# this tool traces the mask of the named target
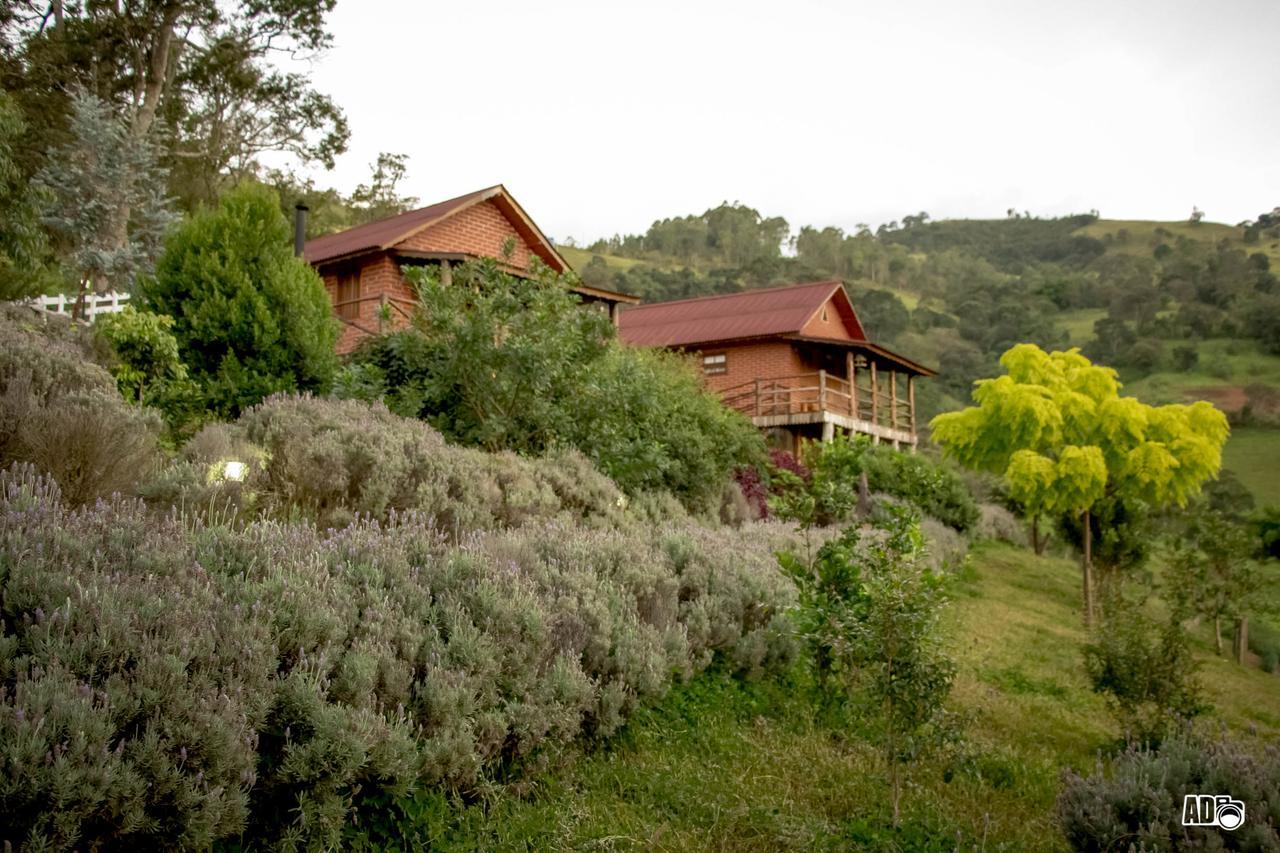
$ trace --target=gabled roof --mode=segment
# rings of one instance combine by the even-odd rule
[[[618,334],[628,343],[645,346],[677,347],[741,339],[800,334],[810,319],[838,292],[844,294],[841,282],[832,280],[636,306],[621,312]]]
[[[537,256],[556,272],[566,272],[571,268],[551,242],[538,228],[504,187],[500,184],[491,187],[394,216],[307,241],[302,254],[309,263],[318,264],[375,251],[389,250],[418,233],[482,202],[490,201],[500,210]]]
[[[619,337],[631,345],[679,348],[703,348],[709,345],[768,338],[852,348],[871,358],[895,363],[909,372],[932,377],[937,372],[868,340],[841,282],[830,280],[637,306],[622,311],[619,320]],[[830,302],[849,333],[849,338],[819,337],[807,332],[806,328],[822,308]]]

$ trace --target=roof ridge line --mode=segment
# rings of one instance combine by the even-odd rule
[[[305,241],[309,244],[346,234],[353,231],[387,223],[397,219],[408,217],[421,213],[430,208],[448,205],[466,198],[499,189],[505,189],[504,185],[498,184],[461,194],[455,197],[428,204],[409,210],[404,211],[327,234],[320,235]]]
[[[502,183],[500,183],[462,194],[454,197],[429,204],[387,217],[381,220],[375,220],[365,224],[370,224],[420,212],[429,208],[447,204],[458,201],[464,198],[497,189],[504,188]]]
[[[699,297],[688,297],[681,299],[650,303],[634,306],[633,310],[647,308],[653,308],[697,301],[710,301],[718,299],[743,296],[747,295],[823,285],[843,286],[843,281],[836,279],[832,279],[772,286],[763,288],[753,288],[737,292],[716,294]]]
[[[506,192],[505,188],[502,183],[461,195],[454,198],[405,212],[402,216],[414,213],[419,213],[432,207],[443,206],[469,199],[465,207],[455,207],[424,223],[418,223],[392,240],[379,245],[382,250],[387,250],[405,241],[438,223],[454,216],[466,209]]]

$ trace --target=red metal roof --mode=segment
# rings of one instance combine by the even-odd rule
[[[371,250],[389,248],[421,229],[477,202],[494,195],[503,188],[499,185],[384,219],[358,226],[338,233],[322,236],[306,242],[303,255],[308,262],[314,264]]]
[[[849,347],[872,359],[890,362],[918,375],[935,376],[935,371],[867,340],[840,281],[831,280],[630,307],[622,311],[619,318],[619,337],[627,343],[640,346],[691,348],[757,338],[780,337],[788,340]],[[850,341],[804,334],[805,326],[827,302],[837,295],[836,305],[852,335]]]
[[[806,323],[842,286],[839,281],[822,281],[736,293],[636,306],[622,312],[619,321],[619,335],[625,341],[634,345],[673,347],[740,339],[795,334],[800,334]]]

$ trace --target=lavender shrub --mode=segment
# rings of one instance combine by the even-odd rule
[[[0,738],[6,747],[0,762],[0,841],[18,848],[207,847],[223,838],[254,846],[333,847],[370,809],[427,786],[462,793],[533,771],[563,749],[614,732],[634,709],[717,659],[745,672],[785,665],[795,653],[782,617],[794,594],[775,569],[772,555],[790,530],[764,523],[733,533],[685,523],[606,530],[560,518],[456,538],[423,514],[388,510],[386,522],[362,521],[340,530],[266,520],[231,527],[176,512],[158,515],[139,501],[116,498],[76,509],[65,502],[50,479],[20,465],[0,474]]]

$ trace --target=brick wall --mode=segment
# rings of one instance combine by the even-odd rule
[[[341,334],[336,348],[339,355],[351,352],[366,333],[399,328],[407,324],[407,318],[393,307],[390,311],[390,321],[381,321],[379,314],[383,296],[413,300],[413,294],[393,259],[389,255],[380,254],[366,257],[350,264],[323,268],[322,277],[331,300],[336,304],[340,276],[349,271],[357,271],[360,278],[360,299],[358,316],[351,318],[351,322],[343,322]]]
[[[383,295],[413,302],[416,296],[403,277],[397,263],[389,254],[379,253],[345,264],[322,267],[321,273],[332,303],[336,303],[339,278],[347,270],[358,270],[360,278],[360,315],[344,323],[336,350],[340,354],[350,353],[367,333],[404,327],[408,319],[392,306],[389,321],[379,321],[379,310]],[[527,269],[532,255],[530,248],[499,209],[490,202],[484,202],[421,232],[398,244],[397,248],[434,252],[460,253],[501,258],[504,242],[514,237],[515,245],[509,263]]]
[[[720,391],[752,381],[758,378],[765,379],[797,375],[817,370],[805,362],[789,342],[774,341],[709,348],[694,353],[697,364],[701,365],[703,355],[723,352],[726,356],[726,373],[705,375],[704,379],[711,389]]]
[[[514,239],[515,247],[509,263],[521,268],[528,268],[531,255],[530,248],[514,229],[510,222],[492,202],[483,202],[411,237],[398,246],[402,248],[422,251],[470,253],[479,256],[502,258],[503,244],[509,239]]]

